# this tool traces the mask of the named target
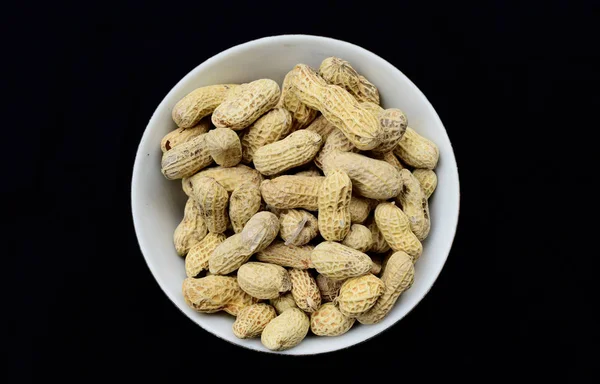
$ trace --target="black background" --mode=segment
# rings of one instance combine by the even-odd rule
[[[588,169],[595,151],[584,149],[585,135],[598,127],[592,111],[599,106],[595,91],[599,61],[597,43],[598,5],[591,2],[399,2],[390,7],[372,2],[292,2],[236,4],[232,2],[150,3],[128,1],[117,3],[29,3],[6,11],[2,25],[6,92],[5,160],[2,195],[10,230],[4,272],[15,280],[5,293],[12,367],[17,369],[19,381],[78,378],[185,380],[250,377],[281,381],[282,375],[311,380],[427,380],[435,376],[484,379],[505,375],[515,378],[520,369],[533,378],[549,375],[572,380],[590,378],[598,341],[592,334],[599,321],[592,313],[599,300],[592,293],[594,252],[577,249],[587,227],[575,217],[588,209],[586,200],[593,190]],[[430,293],[405,319],[384,334],[351,349],[315,357],[285,357],[251,352],[225,342],[200,329],[171,304],[153,279],[138,248],[130,212],[130,179],[137,145],[153,111],[175,83],[201,62],[225,49],[256,38],[287,33],[323,35],[352,42],[378,54],[400,69],[422,90],[440,115],[454,146],[461,182],[461,210],[457,234],[448,262]]]

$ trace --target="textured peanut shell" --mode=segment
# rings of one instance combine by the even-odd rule
[[[366,275],[346,280],[340,289],[340,293],[336,300],[340,310],[346,317],[356,317],[366,312],[374,306],[378,298],[383,294],[385,286],[382,280],[371,274]]]
[[[252,253],[242,240],[241,233],[229,237],[222,243],[216,247],[209,259],[209,272],[216,275],[225,275],[237,270],[237,269],[251,257]]]
[[[354,145],[339,129],[335,129],[328,137],[317,155],[314,160],[316,166],[322,169],[323,167],[322,163],[325,156],[331,152],[337,150],[343,152],[358,152],[358,149]]]
[[[402,187],[402,181],[398,172],[394,167],[383,161],[372,159],[361,154],[346,152],[333,151],[326,156],[323,160],[323,169],[326,176],[331,172],[335,170],[341,170],[347,173],[352,182],[353,190],[358,194],[372,199],[385,200],[395,197],[400,191]]]
[[[416,169],[412,172],[414,177],[418,180],[427,198],[430,198],[437,186],[437,177],[436,173],[432,170],[424,169]]]
[[[263,250],[273,242],[279,232],[280,225],[277,216],[271,212],[263,211],[255,214],[248,221],[241,232],[241,239],[248,250],[252,253],[259,252]]]
[[[358,316],[358,321],[363,324],[374,324],[379,322],[387,315],[394,305],[401,294],[412,286],[414,279],[414,266],[411,257],[405,253],[400,251],[393,254],[387,262],[384,270],[381,279],[385,287],[383,294],[379,298],[374,306],[367,312]]]
[[[398,207],[393,203],[380,203],[375,210],[375,218],[376,224],[385,240],[394,251],[404,251],[416,261],[422,253],[422,244],[411,230],[408,216]]]
[[[313,131],[321,135],[324,143],[331,133],[337,129],[334,125],[327,120],[323,115],[319,115],[306,129],[307,130]]]
[[[239,137],[233,130],[226,128],[217,128],[206,133],[206,145],[211,156],[218,165],[225,167],[232,167],[238,164],[242,158],[242,149]]]
[[[370,151],[367,155],[367,156],[375,159],[384,161],[393,166],[397,171],[401,171],[404,167],[400,161],[393,152],[394,151],[384,152],[380,152]]]
[[[176,251],[178,255],[185,256],[192,247],[200,242],[207,235],[207,227],[205,223],[203,215],[197,203],[192,198],[188,198],[184,210],[184,216],[182,220],[175,230],[173,238]]]
[[[428,199],[418,180],[409,170],[405,169],[400,172],[403,183],[403,187],[400,193],[395,199],[401,206],[403,211],[408,217],[410,223],[410,227],[412,231],[421,242],[429,235],[431,222],[430,221]]]
[[[182,289],[184,298],[187,305],[198,312],[207,313],[212,313],[223,310],[235,316],[245,307],[254,304],[257,300],[243,291],[238,284],[235,277],[223,276],[207,276],[199,279],[187,278],[183,281]]]
[[[439,149],[433,142],[420,135],[410,127],[407,127],[406,131],[399,143],[394,149],[394,153],[406,164],[415,168],[430,169],[434,169],[436,166],[439,159]]]
[[[297,246],[293,245],[287,245],[280,241],[275,241],[263,250],[256,253],[256,257],[258,261],[275,264],[285,267],[289,267],[299,269],[305,269],[312,268],[311,255],[314,246],[310,245]]]
[[[372,150],[375,152],[388,152],[393,151],[404,134],[407,126],[407,118],[401,110],[395,108],[385,109],[385,110],[377,104],[370,102],[360,103],[365,108],[371,112],[378,120],[382,131],[380,139],[382,143]]]
[[[241,232],[244,226],[253,215],[259,211],[261,207],[262,199],[259,186],[255,183],[249,182],[248,183],[240,184],[231,194],[229,200],[229,216],[234,232],[237,233]]]
[[[311,211],[316,211],[318,207],[319,189],[325,177],[315,177],[288,175],[284,175],[268,180],[264,180],[261,184],[260,188],[263,199],[268,205],[278,209],[289,209],[302,208]]]
[[[241,142],[242,148],[242,162],[249,163],[253,161],[254,153],[260,148],[268,144],[274,143],[288,135],[292,126],[292,116],[285,108],[274,108],[254,122],[247,130],[243,137]]]
[[[352,223],[357,223],[359,224],[364,222],[368,217],[371,211],[371,201],[368,199],[360,197],[354,195],[351,199],[349,205]]]
[[[169,180],[179,179],[190,176],[202,169],[210,165],[213,161],[206,145],[206,134],[202,134],[190,140],[175,147],[163,154],[161,162],[161,173]]]
[[[182,187],[185,193],[189,196],[191,196],[193,191],[193,180],[202,177],[210,177],[214,179],[228,191],[226,192],[232,192],[235,188],[244,183],[253,183],[259,186],[263,179],[262,175],[254,169],[242,164],[238,164],[237,166],[228,168],[220,166],[208,168],[192,176],[182,180]]]
[[[280,94],[280,90],[278,85],[275,81],[268,79],[261,79],[252,82],[240,85],[236,91],[229,94],[226,98],[214,111],[211,118],[214,125],[218,128],[229,128],[235,130],[243,129],[249,126],[265,113],[274,107],[278,102]]]
[[[195,277],[203,270],[207,270],[209,266],[209,258],[216,247],[220,244],[225,241],[226,237],[223,233],[208,233],[202,240],[191,248],[186,257],[185,264],[186,275],[189,277]]]
[[[355,69],[345,60],[335,57],[330,57],[323,60],[319,69],[319,74],[329,83],[343,87],[353,95],[358,101],[365,102],[372,102],[378,105],[380,102],[379,93],[376,87],[363,76],[359,75]]]
[[[292,287],[291,292],[297,306],[302,310],[308,312],[313,312],[318,309],[321,304],[321,299],[320,292],[315,280],[307,270],[293,269],[293,268],[289,270],[289,275],[291,279]]]
[[[280,107],[284,108],[290,112],[293,119],[292,123],[291,132],[305,127],[313,121],[317,115],[318,111],[307,106],[301,102],[298,98],[291,90],[290,80],[293,75],[293,71],[290,71],[285,77],[282,85],[281,96],[276,107]]]
[[[386,241],[378,227],[375,219],[371,218],[367,223],[367,228],[371,231],[372,237],[372,244],[369,250],[370,252],[379,253],[384,253],[390,251],[390,246]]]
[[[272,264],[257,262],[247,262],[240,267],[237,274],[238,283],[243,290],[250,295],[258,299],[270,299],[277,298],[280,293],[289,291],[291,288],[291,282],[290,277],[286,269],[280,266]]]
[[[339,309],[332,303],[325,303],[316,311],[311,314],[311,331],[318,336],[338,336],[345,333],[352,327],[355,322],[355,319],[343,315]]]
[[[269,300],[270,304],[274,307],[278,315],[282,313],[286,310],[292,308],[298,308],[292,295],[291,292],[287,292],[275,298]]]
[[[301,246],[306,244],[318,235],[319,231],[317,218],[308,212],[303,210],[289,209],[280,215],[280,237],[285,241],[285,245],[290,245]]]
[[[232,327],[233,332],[235,336],[241,339],[252,338],[259,337],[267,324],[277,316],[274,308],[270,305],[262,303],[257,303],[242,309],[239,313]]]
[[[373,263],[371,268],[370,273],[377,276],[381,273],[383,260],[383,256],[379,254],[374,254],[376,255],[370,255],[371,258]]]
[[[330,241],[325,241],[316,246],[311,255],[311,260],[314,267],[319,273],[329,278],[336,280],[342,280],[347,278],[360,276],[368,273],[371,268],[372,262],[369,256],[356,250],[338,243]]]
[[[368,228],[363,225],[357,224],[352,224],[348,233],[342,242],[342,244],[357,250],[361,252],[366,252],[371,246],[373,241],[371,232]]]
[[[293,75],[290,81],[292,92],[306,105],[321,112],[326,119],[343,132],[356,147],[362,150],[368,150],[377,147],[380,143],[381,129],[377,120],[371,113],[362,107],[350,93],[341,87],[327,84],[313,69],[303,64],[297,64],[293,71]]]
[[[300,130],[292,133],[284,139],[264,146],[255,151],[253,159],[255,167],[262,175],[274,175],[295,167],[311,162],[319,150],[322,144],[322,139],[320,135],[314,132],[305,130]]]
[[[229,196],[227,192],[214,178],[207,177],[193,179],[193,198],[197,201],[199,206],[203,213],[204,218],[209,232],[222,233],[227,229],[228,219],[227,209]]]
[[[299,344],[306,336],[310,327],[310,322],[308,316],[299,309],[292,308],[285,311],[274,319],[270,321],[261,334],[261,342],[267,349],[278,351],[289,349]]]
[[[320,233],[325,240],[332,241],[340,241],[344,239],[350,230],[351,220],[351,215],[349,206],[352,195],[352,182],[346,173],[342,171],[336,170],[330,172],[325,178],[319,191],[319,201],[318,224]]]
[[[172,118],[179,127],[184,128],[190,128],[196,125],[201,119],[210,114],[224,101],[229,91],[238,87],[238,85],[230,84],[225,84],[221,85],[215,85],[198,88],[187,95],[174,105],[172,112]]]
[[[165,135],[161,141],[161,150],[163,153],[198,136],[202,134],[207,133],[210,127],[210,118],[204,118],[196,125],[190,128],[178,128],[172,131]]]
[[[333,280],[321,274],[318,274],[315,280],[319,289],[321,296],[323,302],[332,302],[338,297],[340,289],[345,280]]]

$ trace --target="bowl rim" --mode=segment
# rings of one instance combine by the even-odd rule
[[[446,129],[434,108],[422,91],[401,71],[382,57],[358,45],[334,38],[304,34],[285,34],[264,37],[244,42],[224,50],[212,56],[192,69],[173,86],[155,109],[147,124],[139,143],[134,162],[131,184],[131,210],[135,232],[139,247],[148,268],[164,294],[168,297],[175,307],[191,321],[209,333],[233,345],[257,352],[290,355],[311,355],[329,353],[346,349],[364,342],[382,334],[390,329],[417,307],[434,286],[447,261],[455,239],[460,213],[460,178],[453,146]],[[374,334],[357,341],[351,341],[347,345],[310,352],[296,352],[292,349],[281,351],[268,351],[256,349],[251,346],[232,342],[195,321],[182,310],[166,288],[167,284],[162,280],[158,272],[146,255],[149,251],[143,243],[139,234],[139,229],[141,225],[139,208],[135,202],[135,197],[138,192],[139,185],[138,180],[142,176],[140,171],[143,155],[142,147],[149,138],[149,132],[148,128],[156,118],[157,112],[165,107],[170,95],[175,92],[186,83],[189,78],[193,76],[204,67],[223,57],[244,49],[249,46],[267,42],[271,43],[276,42],[294,43],[292,42],[311,38],[315,43],[324,42],[333,42],[341,45],[345,45],[377,60],[391,71],[397,71],[406,78],[410,87],[422,97],[436,122],[443,128],[443,132],[452,150],[448,157],[445,161],[450,162],[449,166],[456,171],[456,202],[457,210],[452,222],[448,226],[451,231],[451,239],[443,251],[444,257],[437,271],[432,271],[432,282],[416,300],[415,304],[402,316],[392,323],[386,328]]]

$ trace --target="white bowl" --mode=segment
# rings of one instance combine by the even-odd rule
[[[281,83],[286,73],[299,63],[305,63],[317,69],[324,58],[331,56],[340,57],[350,62],[354,68],[377,86],[380,92],[383,106],[400,108],[408,117],[409,125],[419,133],[435,142],[440,149],[440,159],[436,171],[439,180],[437,189],[429,201],[432,226],[429,237],[424,241],[424,252],[415,267],[416,273],[413,286],[402,295],[386,318],[378,324],[365,326],[357,324],[346,334],[336,337],[318,337],[310,335],[296,347],[279,353],[298,355],[324,353],[348,347],[373,337],[396,323],[418,304],[431,288],[447,259],[456,230],[459,210],[459,183],[457,167],[450,141],[443,125],[434,109],[418,88],[396,68],[380,57],[358,46],[330,38],[302,35],[285,35],[259,39],[236,46],[211,57],[186,75],[168,94],[160,104],[151,118],[139,145],[133,171],[132,186],[132,208],[134,224],[141,250],[152,273],[164,292],[181,311],[204,329],[225,340],[244,347],[260,351],[269,352],[258,339],[242,340],[235,337],[231,328],[234,318],[226,314],[200,314],[189,308],[184,301],[181,291],[182,282],[185,277],[184,260],[175,253],[172,237],[174,230],[182,218],[186,197],[181,188],[181,181],[167,181],[160,172],[161,153],[160,142],[163,136],[177,127],[171,117],[171,111],[176,102],[196,88],[212,84],[249,82],[261,78],[269,78]]]

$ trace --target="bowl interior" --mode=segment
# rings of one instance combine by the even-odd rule
[[[440,150],[440,160],[437,168],[438,186],[430,201],[432,228],[429,236],[424,242],[424,253],[416,265],[415,281],[411,289],[403,294],[387,317],[380,324],[366,326],[356,325],[344,336],[326,338],[309,335],[300,345],[282,353],[295,354],[315,354],[344,348],[368,339],[389,327],[406,315],[428,292],[441,270],[450,250],[457,224],[459,207],[459,189],[457,168],[450,141],[440,120],[430,103],[409,79],[393,66],[378,56],[357,46],[337,40],[313,36],[290,35],[265,38],[236,46],[213,57],[201,64],[181,80],[169,93],[157,108],[148,125],[139,146],[134,168],[132,184],[132,206],[134,223],[140,246],[149,267],[161,287],[174,304],[193,321],[220,338],[251,349],[266,351],[258,339],[242,340],[235,337],[230,329],[235,318],[225,314],[200,314],[187,307],[181,293],[181,283],[185,279],[184,262],[175,252],[172,241],[173,231],[181,220],[186,197],[182,190],[180,181],[167,181],[160,172],[160,141],[165,134],[177,127],[171,118],[171,109],[177,101],[196,88],[219,83],[241,83],[263,78],[271,78],[280,84],[287,72],[298,63],[305,63],[317,69],[324,57],[337,56],[349,61],[357,71],[365,76],[378,87],[384,108],[401,108],[408,117],[409,126],[436,143]]]

